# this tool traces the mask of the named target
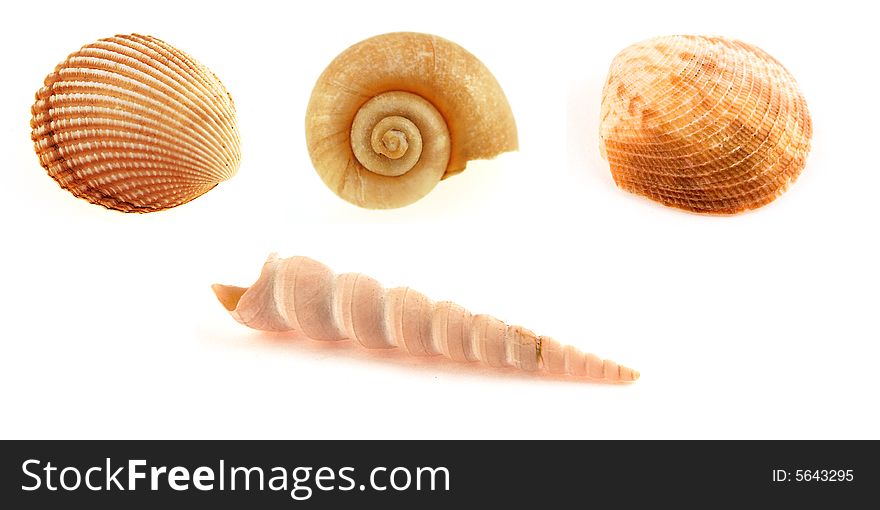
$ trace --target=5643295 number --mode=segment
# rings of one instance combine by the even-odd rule
[[[852,469],[839,469],[835,470],[821,469],[796,469],[794,475],[794,480],[798,482],[808,482],[812,481],[827,482],[834,482],[838,481],[845,482],[853,481],[854,477],[854,473]]]

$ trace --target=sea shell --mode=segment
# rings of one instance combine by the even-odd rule
[[[219,300],[237,321],[252,328],[267,331],[296,331],[312,339],[331,341],[352,339],[369,349],[404,348],[411,356],[442,356],[459,362],[480,362],[485,365],[618,382],[634,381],[639,378],[639,372],[560,343],[552,338],[537,335],[519,326],[510,326],[489,315],[474,315],[458,305],[448,301],[434,302],[411,288],[385,289],[375,280],[363,274],[351,273],[336,275],[325,265],[305,257],[279,258],[273,255],[265,263],[258,281],[249,288],[215,284],[213,289]]]
[[[370,38],[347,49],[328,66],[316,83],[307,109],[306,130],[308,149],[314,166],[326,185],[342,198],[361,207],[379,209],[402,207],[416,201],[431,191],[440,180],[462,171],[470,160],[491,158],[518,147],[516,126],[511,109],[499,84],[482,62],[458,45],[437,36],[417,33],[391,33]]]
[[[626,48],[613,59],[603,95],[601,114],[601,150],[619,187],[670,206],[701,213],[732,214],[766,205],[785,191],[801,172],[809,152],[812,127],[807,105],[793,77],[779,62],[759,48],[739,41],[717,37],[689,36],[671,36],[651,39]]]
[[[102,39],[73,53],[46,78],[32,108],[32,136],[41,164],[60,185],[76,196],[111,209],[127,212],[150,212],[174,207],[194,199],[235,174],[240,162],[240,145],[233,101],[217,77],[193,58],[159,39],[133,34]]]

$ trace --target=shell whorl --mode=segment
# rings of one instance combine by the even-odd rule
[[[805,164],[812,133],[811,119],[804,99],[793,77],[780,63],[759,48],[739,41],[715,37],[691,36],[658,37],[623,49],[613,60],[603,95],[600,132],[602,153],[609,163],[614,180],[621,188],[667,205],[696,212],[715,214],[733,214],[767,204],[783,193],[798,176]]]
[[[378,209],[402,207],[418,200],[431,191],[441,179],[463,171],[469,160],[486,159],[517,148],[517,134],[512,112],[504,94],[494,77],[478,59],[456,44],[433,35],[413,33],[392,33],[373,37],[352,46],[335,58],[318,79],[311,96],[306,115],[306,138],[313,165],[326,185],[342,198],[361,207]]]
[[[401,287],[386,290],[374,279],[359,273],[335,274],[323,264],[305,257],[278,258],[270,255],[257,282],[250,289],[216,284],[213,289],[224,306],[237,321],[254,329],[270,331],[295,331],[315,340],[337,340],[352,339],[367,348],[402,348],[412,355],[427,356],[440,355],[459,362],[479,362],[494,367],[503,367],[625,382],[638,379],[639,372],[591,354],[586,354],[571,346],[565,346],[551,338],[537,335],[521,326],[511,326],[489,315],[475,315],[456,304],[448,301],[434,302],[415,290]]]
[[[41,164],[61,187],[90,202],[124,212],[149,212],[171,208],[196,198],[236,174],[240,159],[240,146],[234,103],[222,84],[212,72],[185,53],[154,37],[131,34],[106,38],[85,46],[71,55],[47,76],[32,108],[32,139]]]
[[[375,191],[364,185],[359,190],[360,196],[375,196],[388,189],[406,189],[406,195],[425,195],[442,178],[448,163],[450,152],[450,138],[444,119],[430,103],[419,96],[405,92],[394,91],[380,94],[367,101],[356,113],[351,129],[351,149],[358,163],[376,177],[370,176],[378,185]]]

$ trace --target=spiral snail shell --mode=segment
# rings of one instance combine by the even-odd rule
[[[314,167],[326,185],[342,198],[361,207],[379,209],[402,207],[418,200],[431,191],[440,180],[462,171],[470,160],[491,158],[501,153],[518,149],[517,132],[511,109],[499,84],[482,62],[458,45],[437,36],[417,33],[391,33],[370,38],[349,48],[334,59],[319,78],[313,90],[306,114],[306,133],[308,148]]]
[[[810,146],[812,127],[807,105],[792,75],[775,59],[757,47],[735,40],[716,37],[690,36],[671,36],[652,39],[629,46],[614,58],[604,90],[601,111],[601,150],[619,187],[667,205],[700,213],[732,214],[766,205],[786,190],[803,169]]]
[[[134,34],[110,37],[85,46],[71,55],[47,76],[32,108],[32,139],[41,164],[61,187],[90,202],[124,212],[150,212],[174,207],[194,199],[235,174],[240,162],[240,145],[233,101],[219,80],[211,71],[183,52],[154,37]]]
[[[237,321],[252,328],[267,331],[295,331],[315,340],[337,340],[352,339],[364,347],[373,349],[400,348],[415,356],[443,356],[459,362],[479,362],[498,369],[504,367],[617,382],[633,381],[639,378],[639,372],[591,354],[586,354],[571,346],[565,346],[551,338],[537,335],[520,326],[511,326],[489,315],[474,315],[452,301],[434,302],[411,288],[384,289],[377,281],[363,274],[351,273],[336,275],[325,265],[305,257],[279,258],[273,255],[266,262],[257,283],[248,288],[215,284],[213,290],[221,303]]]

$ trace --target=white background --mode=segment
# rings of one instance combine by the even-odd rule
[[[15,2],[4,7],[0,23],[3,59],[0,101],[2,272],[0,303],[0,438],[878,438],[878,432],[878,216],[877,44],[873,17],[857,3],[836,2],[833,9],[793,2],[612,2],[590,6],[577,2],[224,2]],[[616,189],[598,149],[598,110],[608,65],[619,49],[653,35],[722,34],[756,44],[781,60],[798,79],[814,121],[813,149],[800,179],[784,197],[757,211],[733,217],[706,217],[669,209]],[[31,148],[28,110],[44,76],[72,50],[101,37],[130,32],[153,34],[196,56],[220,77],[237,102],[244,153],[239,175],[197,200],[174,210],[146,215],[118,214],[73,198],[46,176]],[[304,143],[304,114],[313,83],[327,64],[346,47],[372,35],[401,29],[434,33],[457,42],[483,60],[504,87],[518,122],[521,151],[474,164],[411,207],[393,211],[366,211],[347,204],[326,189],[311,166]],[[453,299],[477,313],[489,313],[641,370],[643,379],[630,386],[552,380],[362,350],[348,342],[330,346],[298,337],[251,332],[228,317],[209,289],[212,282],[249,285],[272,251],[317,258],[339,272],[362,271],[389,285],[409,285],[438,300]]]

